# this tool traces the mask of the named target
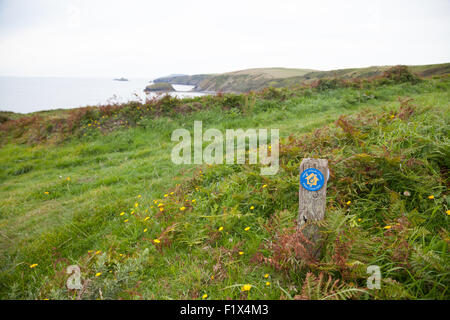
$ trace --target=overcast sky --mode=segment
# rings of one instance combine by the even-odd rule
[[[0,0],[0,75],[26,76],[139,77],[148,78],[175,73],[191,74],[224,72],[255,67],[277,67],[306,68],[326,70],[339,68],[402,64],[425,64],[450,62],[450,0],[381,0],[361,1],[293,0],[255,1],[237,0],[178,1],[162,0],[154,1],[112,0]]]

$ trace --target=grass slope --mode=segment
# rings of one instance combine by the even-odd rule
[[[42,140],[42,130],[9,130],[2,133],[3,144],[0,150],[0,298],[67,299],[78,297],[85,299],[182,299],[243,299],[426,298],[449,299],[448,219],[449,199],[448,193],[449,143],[448,139],[450,81],[445,78],[420,82],[382,85],[365,90],[342,88],[327,90],[267,90],[256,96],[229,95],[176,100],[183,108],[194,107],[188,113],[172,112],[149,116],[142,112],[145,106],[131,104],[113,114],[94,118],[91,110],[68,139],[56,143],[51,131],[45,131],[48,140]],[[258,165],[176,166],[171,161],[171,132],[178,127],[192,130],[193,120],[203,120],[203,128],[279,128],[282,137],[280,173],[272,177],[260,177]],[[309,256],[304,240],[293,225],[297,212],[298,167],[302,157],[327,157],[330,162],[331,177],[328,189],[326,218],[321,227],[325,240],[321,259],[317,261]],[[65,289],[66,267],[73,264],[80,266],[86,288],[80,293]],[[380,265],[383,278],[382,290],[369,290],[365,287],[367,265]],[[71,119],[64,110],[61,118]],[[24,121],[14,124],[34,125]]]
[[[219,74],[163,77],[155,80],[155,82],[163,82],[195,85],[197,91],[246,92],[253,90],[260,90],[265,87],[271,86],[276,87],[288,87],[297,86],[304,83],[308,84],[321,79],[331,78],[336,77],[342,79],[360,79],[381,76],[391,66],[373,66],[365,68],[353,68],[324,71],[305,69],[283,68],[258,68],[241,70]],[[450,73],[450,62],[443,64],[411,66],[407,67],[413,72],[422,77],[439,76]]]

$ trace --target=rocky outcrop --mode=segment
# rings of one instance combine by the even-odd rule
[[[171,84],[162,82],[160,83],[154,83],[150,85],[149,85],[143,90],[146,92],[170,92],[175,91],[175,90]]]

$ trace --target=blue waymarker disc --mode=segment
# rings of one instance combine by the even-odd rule
[[[317,191],[321,189],[323,187],[324,183],[324,177],[320,170],[314,168],[310,168],[303,171],[300,176],[300,182],[301,184],[306,190],[311,191]]]

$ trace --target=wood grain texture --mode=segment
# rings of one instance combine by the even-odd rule
[[[300,165],[300,175],[305,169],[314,168],[320,171],[324,177],[324,185],[319,191],[307,191],[299,182],[299,203],[298,222],[298,226],[306,237],[314,244],[313,253],[317,256],[320,250],[320,238],[319,229],[316,225],[312,225],[311,222],[324,219],[326,203],[326,194],[328,171],[328,161],[325,159],[304,158]]]

